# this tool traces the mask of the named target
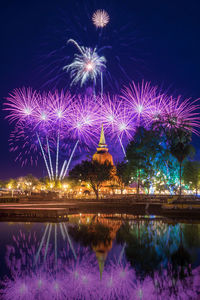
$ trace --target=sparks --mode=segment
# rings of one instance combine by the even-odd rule
[[[98,28],[98,27],[101,28],[105,27],[109,22],[110,19],[108,14],[105,10],[99,9],[96,11],[95,11],[92,17],[93,24]]]
[[[106,68],[106,60],[104,56],[99,56],[96,48],[92,49],[93,48],[83,47],[79,46],[74,40],[70,40],[67,42],[71,42],[77,46],[75,47],[79,50],[80,54],[76,54],[75,53],[73,62],[71,64],[64,66],[64,68],[63,69],[70,73],[70,75],[72,79],[72,85],[74,84],[78,84],[79,82],[80,86],[82,86],[89,80],[90,80],[96,84],[97,77],[101,75],[102,73]]]

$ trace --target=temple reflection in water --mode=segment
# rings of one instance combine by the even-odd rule
[[[61,223],[56,223],[24,225],[3,224],[6,233],[7,244],[5,256],[5,266],[1,272],[2,283],[1,288],[2,299],[162,299],[198,299],[200,291],[199,279],[200,271],[198,253],[200,246],[200,228],[198,224],[171,223],[155,217],[144,217],[120,215],[85,214],[69,215],[69,222]]]

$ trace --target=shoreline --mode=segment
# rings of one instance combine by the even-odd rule
[[[184,219],[189,221],[200,220],[200,202],[197,198],[184,196],[180,199],[169,203],[169,197],[158,196],[154,197],[148,195],[140,196],[132,195],[132,197],[123,197],[115,199],[114,198],[97,200],[95,199],[66,199],[62,200],[58,199],[35,199],[32,197],[24,199],[20,199],[18,202],[0,203],[0,221],[21,221],[30,222],[39,221],[43,222],[54,221],[58,222],[67,221],[69,215],[77,214],[81,213],[85,214],[90,213],[117,214],[124,214],[138,216],[157,216],[163,218],[169,218],[175,220]]]

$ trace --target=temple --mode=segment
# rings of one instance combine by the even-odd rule
[[[104,129],[102,124],[100,139],[97,149],[97,151],[93,156],[93,160],[95,160],[102,164],[106,162],[106,161],[112,165],[113,166],[114,166],[113,159],[112,155],[108,152],[108,148],[105,140]]]

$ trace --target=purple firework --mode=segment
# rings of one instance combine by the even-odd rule
[[[190,98],[183,100],[182,101],[181,96],[174,98],[171,96],[165,104],[164,108],[163,121],[164,125],[169,128],[184,128],[198,135],[199,135],[198,129],[200,126],[199,112],[198,111],[200,107],[200,105],[196,103],[200,100],[198,99],[192,101]]]
[[[110,95],[104,95],[103,101],[102,114],[102,124],[104,124],[104,127],[107,134],[118,141],[118,139],[123,140],[121,139],[125,139],[125,141],[131,140],[133,138],[135,129],[135,122],[132,116],[130,109],[129,109],[124,101],[118,97],[115,96],[111,98]]]
[[[72,111],[72,105],[73,99],[74,97],[67,91],[68,92],[64,92],[62,89],[61,92],[57,91],[53,92],[55,93],[50,93],[50,92],[46,95],[48,106],[49,104],[51,118],[52,122],[53,122],[60,127],[62,127],[64,124],[69,122]]]
[[[165,114],[165,108],[168,102],[168,96],[164,94],[161,94],[156,97],[152,104],[149,108],[149,109],[146,113],[146,124],[147,128],[152,124],[158,122],[158,123],[162,121]]]
[[[6,106],[5,110],[9,111],[9,113],[6,118],[11,122],[18,122],[27,120],[32,115],[35,110],[37,106],[38,100],[38,94],[37,92],[32,90],[32,88],[27,88],[27,89],[23,87],[22,89],[16,89],[11,93],[8,95],[10,96],[5,99],[8,101],[3,104]]]
[[[135,275],[134,271],[130,268],[129,263],[124,266],[121,266],[123,265],[112,262],[111,263],[108,267],[104,272],[100,290],[101,290],[101,295],[102,299],[127,299],[131,298],[134,291],[135,285],[134,280],[135,282]]]
[[[78,140],[85,143],[86,145],[90,145],[91,143],[95,143],[95,141],[97,137],[96,132],[99,126],[100,110],[100,106],[99,108],[98,102],[95,102],[93,97],[83,96],[79,95],[75,98],[77,99],[72,104],[70,122],[66,124],[69,133],[72,137],[73,139]]]
[[[150,85],[150,82],[146,82],[146,84],[143,80],[141,86],[138,82],[137,86],[133,81],[128,87],[124,87],[121,97],[125,102],[128,108],[132,113],[132,117],[136,120],[137,125],[145,125],[146,119],[148,115],[149,110],[152,109],[155,102],[158,96],[157,96],[156,92],[157,88]]]
[[[16,125],[14,129],[11,133],[9,139],[9,143],[10,151],[15,153],[16,155],[15,161],[17,161],[23,166],[29,163],[32,165],[35,164],[37,165],[38,159],[40,155],[40,151],[38,151],[38,139],[35,131],[33,127],[29,126],[27,128],[27,126],[26,122],[21,122]]]
[[[34,91],[30,88],[15,89],[9,96],[5,105],[5,109],[8,113],[7,117],[15,126],[10,138],[10,150],[17,153],[16,159],[20,161],[22,165],[29,162],[32,164],[38,160],[38,150],[40,148],[50,179],[57,177],[63,178],[67,173],[70,163],[75,151],[79,150],[88,149],[97,144],[101,126],[103,123],[107,140],[115,139],[120,144],[125,154],[124,146],[128,141],[134,138],[134,134],[136,126],[144,126],[148,128],[154,123],[159,124],[166,128],[184,128],[198,134],[198,129],[200,125],[198,108],[199,109],[198,99],[194,101],[187,99],[182,101],[180,96],[176,98],[158,92],[157,88],[151,86],[149,82],[142,81],[141,85],[133,82],[122,90],[122,96],[117,96],[103,95],[103,97],[82,95],[72,95],[68,92],[58,91],[46,93],[46,92],[41,93]],[[58,158],[60,149],[61,148],[65,156],[65,160],[60,170]],[[56,158],[56,173],[53,172],[53,168],[52,153]],[[60,177],[58,172],[62,171]]]

